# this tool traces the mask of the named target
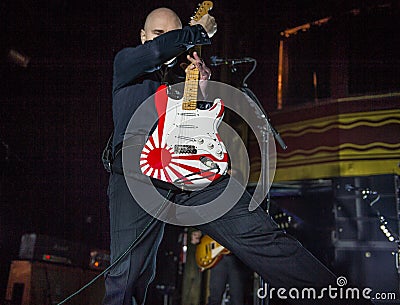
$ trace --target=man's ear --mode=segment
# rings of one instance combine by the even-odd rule
[[[143,28],[140,32],[140,36],[142,44],[144,44],[144,43],[146,40],[146,34]]]

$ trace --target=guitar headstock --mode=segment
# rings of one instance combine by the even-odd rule
[[[193,17],[192,15],[191,20],[198,21],[205,15],[213,8],[213,2],[211,1],[203,1],[202,3],[198,5],[198,7],[195,11]],[[185,84],[198,82],[199,78],[199,72],[198,68],[196,68],[189,70],[186,74],[186,79]],[[186,90],[186,85],[184,93],[185,95],[184,99],[187,101],[191,101],[196,99],[197,97],[197,89],[195,90]],[[196,45],[191,49],[191,53],[195,51],[200,56],[201,51],[201,47],[200,45]],[[192,103],[190,107],[194,107],[194,103],[193,105]]]
[[[191,18],[192,20],[197,21],[199,20],[210,11],[213,7],[213,2],[211,1],[204,1],[200,4],[199,5],[194,14]]]

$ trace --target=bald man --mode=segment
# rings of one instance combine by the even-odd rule
[[[151,218],[136,202],[128,190],[122,171],[121,148],[127,126],[134,112],[148,97],[155,93],[162,82],[174,83],[182,80],[169,72],[177,57],[195,45],[205,45],[211,43],[210,38],[215,34],[217,27],[214,17],[206,14],[198,21],[191,20],[190,26],[182,27],[182,23],[176,13],[167,8],[158,8],[150,13],[147,17],[143,29],[139,32],[142,45],[123,49],[117,53],[114,62],[113,87],[113,110],[114,134],[112,143],[114,159],[113,164],[113,172],[110,176],[108,192],[109,198],[111,250],[111,261],[115,261],[129,246],[145,228],[147,228],[146,238],[113,269],[106,276],[106,295],[104,299],[104,305],[121,305],[144,304],[147,287],[155,275],[155,263],[156,253],[163,234],[164,224],[158,221],[153,223],[150,229],[146,227],[150,222]],[[187,69],[191,69],[196,66],[200,72],[200,80],[206,80],[210,78],[211,72],[194,52],[193,57],[187,56],[191,63]],[[149,131],[138,130],[131,138],[143,145]],[[157,115],[155,111],[149,117],[143,118],[143,124],[156,121]]]
[[[176,57],[196,45],[210,44],[210,39],[217,30],[215,19],[206,13],[199,21],[192,21],[190,25],[183,27],[177,15],[168,8],[159,8],[148,15],[144,27],[140,32],[141,45],[123,49],[116,56],[114,62],[113,87],[113,119],[114,123],[113,152],[114,157],[108,191],[109,199],[111,248],[111,262],[118,260],[118,264],[107,273],[105,278],[106,290],[104,305],[144,305],[147,288],[155,275],[155,264],[156,254],[163,235],[165,224],[144,211],[132,196],[125,180],[124,174],[137,181],[134,188],[140,192],[149,187],[142,180],[143,175],[140,170],[138,157],[132,160],[136,168],[126,173],[122,167],[122,157],[121,148],[125,135],[133,149],[139,148],[139,154],[147,139],[153,124],[158,118],[154,103],[149,107],[145,115],[135,116],[135,129],[129,129],[129,134],[125,134],[129,122],[135,112],[142,103],[155,93],[162,82],[174,83],[179,80],[170,73]],[[266,212],[259,208],[250,212],[248,208],[251,195],[245,192],[231,210],[216,220],[197,226],[202,232],[209,235],[233,253],[245,264],[271,284],[276,291],[286,291],[285,297],[294,304],[347,304],[351,303],[347,301],[333,300],[328,297],[326,291],[330,285],[335,285],[336,277],[295,240],[282,231]],[[229,182],[236,183],[229,175],[223,175],[220,179],[201,190],[187,191],[172,189],[152,180],[159,194],[178,204],[188,206],[203,205],[211,202],[223,193]],[[316,289],[319,297],[324,290],[323,300],[308,299],[304,300],[288,298],[287,292],[297,288]],[[193,57],[187,56],[191,63],[187,69],[199,68],[201,81],[209,79],[210,71],[194,52]]]

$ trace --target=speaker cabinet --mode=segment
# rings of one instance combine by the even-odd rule
[[[335,248],[335,270],[337,275],[346,277],[350,284],[362,288],[368,287],[372,289],[371,296],[377,293],[395,293],[397,299],[400,294],[398,277],[396,265],[396,257],[394,254],[395,250],[388,248],[364,247],[360,246],[355,248]]]
[[[345,276],[350,285],[370,288],[375,292],[395,293],[398,299],[400,295],[400,268],[396,264],[396,254],[398,250],[396,241],[396,237],[400,235],[400,180],[398,175],[390,174],[349,177],[338,177],[327,179],[300,181],[277,185],[272,191],[272,202],[291,215],[292,220],[287,231],[297,238],[318,258],[329,267],[339,276]],[[373,301],[377,304],[390,304],[386,302]],[[384,216],[384,225],[378,216]]]
[[[89,260],[89,249],[83,244],[65,240],[45,235],[31,233],[33,234],[25,234],[21,237],[21,241],[19,253],[19,259],[24,260],[32,260],[57,263],[82,267],[87,267]]]
[[[97,275],[96,271],[86,270],[81,268],[40,262],[28,261],[12,261],[6,293],[6,300],[10,302],[14,305],[49,305],[58,303],[79,289]],[[67,304],[82,305],[95,305],[100,304],[104,294],[104,282],[102,277],[95,284],[73,298]]]
[[[354,177],[343,177],[334,179],[334,211],[336,223],[335,238],[339,243],[343,241],[371,242],[388,243],[388,237],[384,234],[380,228],[381,224],[378,215],[384,216],[388,227],[397,235],[399,234],[399,217],[400,213],[399,188],[399,177],[396,175],[374,175],[376,176]]]

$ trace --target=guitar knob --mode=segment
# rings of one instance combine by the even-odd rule
[[[207,145],[209,149],[213,149],[214,148],[214,144],[212,143],[210,143]]]
[[[222,155],[222,150],[217,150],[216,154],[218,155]]]
[[[204,139],[200,138],[199,137],[198,142],[199,144],[203,144],[204,143]]]

